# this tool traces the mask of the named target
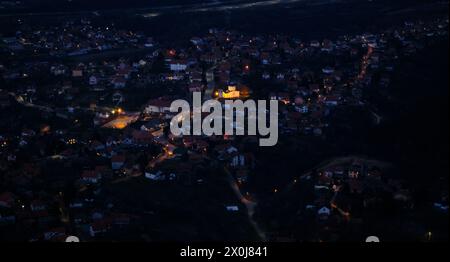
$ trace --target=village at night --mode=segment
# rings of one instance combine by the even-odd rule
[[[284,0],[163,1],[9,0],[0,2],[0,242],[103,242],[254,243],[255,249],[245,249],[245,256],[266,256],[265,243],[301,244],[305,243],[424,242],[448,242],[449,168],[448,155],[449,1],[399,0]]]

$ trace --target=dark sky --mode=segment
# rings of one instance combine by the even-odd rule
[[[124,1],[122,0],[60,0],[57,1],[53,0],[22,0],[22,2],[37,8],[46,8],[47,10],[72,8],[79,9],[102,9],[121,8],[126,7],[130,8],[135,7],[154,7],[158,6],[181,5],[217,3],[233,3],[256,2],[265,2],[268,0],[128,0]],[[419,2],[432,2],[438,0],[396,0],[396,2],[404,2],[413,4]],[[322,3],[328,0],[305,0],[301,2],[308,2],[313,3],[318,2]],[[362,2],[369,2],[366,0],[339,0],[342,2],[349,2],[353,1]],[[329,0],[332,2],[336,2],[336,0]],[[289,2],[291,0],[281,0]],[[375,2],[379,0],[371,0]]]
[[[82,6],[88,9],[90,8],[99,9],[106,9],[118,7],[147,7],[167,5],[186,5],[194,3],[205,3],[218,2],[211,0],[128,0],[124,1],[120,0],[64,0],[60,1],[50,0],[22,0],[22,2],[28,4],[38,6],[44,5],[50,7],[70,7],[80,7]],[[220,0],[220,2],[244,2],[247,0]]]

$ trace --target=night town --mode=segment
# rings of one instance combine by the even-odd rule
[[[180,241],[279,243],[317,242],[365,242],[367,237],[374,236],[383,242],[448,242],[448,1],[325,1],[186,1],[179,5],[176,0],[151,4],[134,0],[126,7],[119,4],[108,7],[101,1],[91,6],[83,0],[51,6],[48,0],[0,1],[0,242],[67,242],[70,236],[81,242],[143,242]],[[170,107],[176,99],[191,102],[196,93],[226,109],[230,102],[255,100],[276,101],[278,142],[273,146],[260,147],[261,134],[174,134],[171,121],[179,114]],[[209,115],[201,111],[199,118],[204,119]],[[190,112],[184,118],[194,118]]]

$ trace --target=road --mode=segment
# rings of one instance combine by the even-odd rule
[[[119,116],[115,119],[105,124],[103,127],[107,128],[122,129],[129,125],[131,123],[137,121],[140,115],[140,112],[128,112],[130,113],[125,113]],[[29,102],[25,101],[22,97],[12,92],[7,93],[16,100],[16,102],[26,107],[32,108],[49,113],[56,113],[57,109],[47,106],[39,105]],[[73,108],[80,111],[88,112],[96,111],[87,107],[81,107],[77,106]],[[113,110],[113,108],[105,107],[96,107],[96,110],[108,111],[109,112]]]
[[[242,194],[238,185],[235,179],[227,168],[224,168],[225,173],[227,176],[227,180],[231,188],[237,197],[241,202],[243,204],[246,206],[248,217],[250,223],[259,237],[262,241],[267,241],[267,238],[265,232],[261,230],[259,226],[253,218],[253,217],[257,203],[249,200]]]
[[[26,107],[36,108],[36,109],[47,112],[51,113],[55,111],[54,109],[47,106],[37,105],[26,101],[20,96],[19,96],[12,92],[7,93],[14,98],[18,103]]]

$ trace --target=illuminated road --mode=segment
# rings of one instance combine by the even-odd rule
[[[19,96],[12,92],[7,93],[16,100],[16,102],[26,107],[35,108],[42,111],[49,112],[54,112],[55,110],[49,107],[45,106],[37,105],[26,101],[20,96]]]
[[[39,105],[29,102],[25,101],[22,96],[18,95],[13,92],[9,92],[8,94],[16,100],[16,102],[26,107],[34,108],[39,110],[47,112],[52,113],[56,111],[57,110],[48,106]],[[75,107],[75,109],[83,111],[94,111],[90,108]],[[106,107],[97,107],[97,109],[108,111],[114,110],[112,108]]]

